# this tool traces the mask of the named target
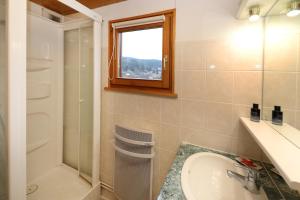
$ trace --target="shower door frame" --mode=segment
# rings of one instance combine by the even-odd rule
[[[96,152],[100,149],[100,144],[95,143],[95,141],[100,140],[100,136],[98,140],[96,135],[93,133],[93,146],[92,175],[91,179],[92,178],[91,182],[92,186],[95,186],[101,181],[94,176],[99,176],[99,170],[98,171],[95,169],[99,169],[99,165],[96,165],[95,160],[98,164],[100,162],[99,157],[100,156],[100,152]],[[92,27],[93,29],[93,34],[95,34],[93,21],[90,19],[77,19],[75,20],[69,21],[64,23],[63,25],[63,29],[64,31],[79,30],[79,33],[81,28]],[[93,107],[93,132],[99,128],[94,126],[95,123],[99,122],[100,118],[96,119],[98,120],[94,120],[95,116],[95,111],[94,107],[98,105],[94,104]],[[80,177],[80,171],[80,157],[78,154],[78,173]],[[95,86],[94,84],[99,84],[94,82],[93,84],[94,86],[93,88],[98,90],[97,85]],[[79,153],[80,151],[80,136],[78,139],[79,149]],[[95,77],[96,69],[94,68],[93,73],[94,79]],[[94,51],[93,56],[94,58],[96,55]],[[95,99],[94,95],[93,98],[93,103],[94,103]],[[94,39],[94,44],[93,48],[95,48],[95,41]],[[95,91],[93,91],[93,96],[95,93]],[[95,59],[93,59],[93,62],[95,62]],[[96,157],[96,155],[99,155],[99,156]],[[97,72],[98,74],[101,72]],[[96,147],[97,149],[93,148]],[[61,160],[63,160],[62,157]],[[81,134],[80,132],[79,135]]]
[[[27,0],[7,0],[6,8],[7,28],[7,51],[8,83],[8,106],[7,110],[8,116],[7,130],[8,140],[8,165],[9,193],[9,200],[26,200],[26,188],[27,184],[26,177],[26,86],[27,88],[26,79],[27,51]],[[101,95],[101,32],[102,16],[74,0],[58,0],[68,6],[87,16],[93,20],[94,46],[94,63],[93,70],[94,74],[93,87],[93,154],[92,179],[92,186],[94,187],[100,183],[99,177],[100,163],[100,149]]]
[[[57,0],[84,15],[90,18],[93,22],[93,81],[93,145],[92,168],[92,187],[97,186],[100,182],[100,132],[101,126],[100,128],[101,116],[101,89],[102,91],[101,83],[101,35],[102,31],[101,28],[102,20],[102,16],[76,1],[77,0]]]
[[[27,39],[27,0],[6,0],[7,36],[7,57],[8,79],[8,106],[7,110],[8,118],[7,126],[8,144],[8,170],[9,200],[26,200],[26,81],[27,45],[26,47]]]

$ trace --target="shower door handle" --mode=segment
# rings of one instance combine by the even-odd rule
[[[80,98],[79,103],[82,103],[86,100],[82,99],[81,99]]]

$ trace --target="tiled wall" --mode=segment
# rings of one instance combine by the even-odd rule
[[[114,151],[111,144],[113,137],[112,131],[115,124],[125,125],[134,128],[154,130],[156,143],[156,152],[154,168],[154,196],[155,198],[167,172],[175,156],[179,144],[184,141],[203,146],[260,159],[262,155],[261,151],[248,133],[239,122],[239,116],[248,116],[250,107],[253,102],[261,103],[262,73],[262,22],[251,23],[247,20],[243,21],[236,20],[235,16],[240,0],[220,0],[216,1],[196,0],[156,0],[152,1],[142,0],[130,0],[125,2],[99,9],[98,12],[104,16],[105,22],[110,19],[125,17],[168,9],[176,7],[177,14],[176,45],[175,85],[178,98],[174,99],[133,94],[118,93],[103,91],[102,98],[101,160],[101,180],[113,186]],[[107,39],[107,28],[105,23],[103,35],[103,85],[107,85]]]
[[[271,121],[271,116],[274,105],[282,106],[284,114],[284,121],[300,129],[300,16],[291,18],[284,15],[282,16],[271,16],[266,19],[266,27],[265,60],[264,87],[264,117]]]

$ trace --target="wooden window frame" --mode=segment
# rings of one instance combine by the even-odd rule
[[[109,90],[124,92],[129,92],[156,95],[174,97],[178,97],[174,92],[174,49],[175,31],[175,27],[176,9],[171,9],[173,10],[168,10],[149,14],[114,20],[109,21],[109,39],[108,60],[111,66],[109,66],[108,86],[104,89]],[[120,72],[119,64],[120,56],[119,54],[121,47],[119,46],[120,42],[120,33],[141,30],[151,29],[160,27],[163,28],[163,32],[162,69],[162,80],[150,80],[134,79],[122,78],[118,77]],[[165,15],[165,22],[155,22],[150,24],[146,24],[122,28],[120,28],[113,30],[112,24],[122,22],[146,18],[158,16]],[[115,36],[115,55],[110,63],[111,56],[113,52],[113,40]],[[165,57],[168,59],[164,62]]]

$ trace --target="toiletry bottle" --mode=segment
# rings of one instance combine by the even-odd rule
[[[260,112],[259,105],[257,104],[253,104],[253,107],[251,108],[250,119],[251,121],[258,122],[260,121]]]
[[[275,106],[273,111],[272,112],[272,123],[276,125],[282,125],[283,123],[283,112],[281,111],[281,107],[279,106]]]

